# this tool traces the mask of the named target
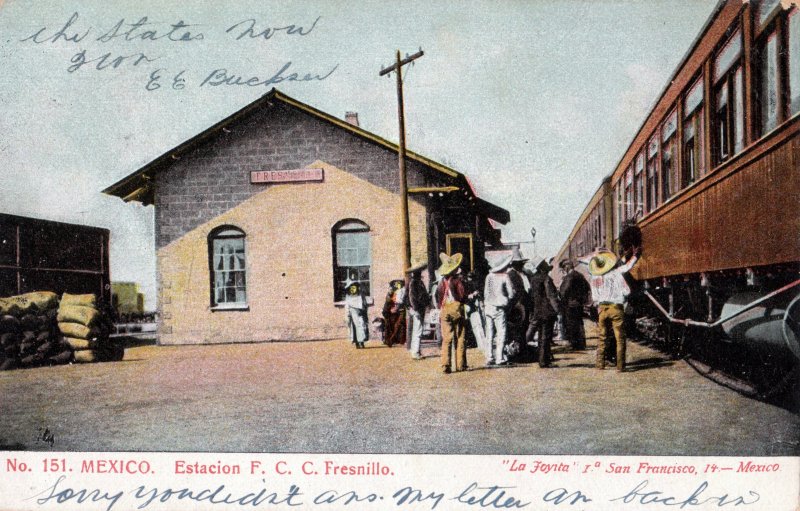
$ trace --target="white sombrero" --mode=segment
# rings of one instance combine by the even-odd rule
[[[513,254],[509,253],[498,256],[491,261],[490,260],[491,267],[489,272],[495,273],[503,271],[509,266],[513,258]]]

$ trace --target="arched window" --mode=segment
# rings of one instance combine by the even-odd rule
[[[334,301],[340,301],[344,299],[344,284],[348,279],[360,283],[363,293],[370,296],[371,244],[369,230],[369,226],[363,222],[353,219],[346,219],[335,224],[332,231],[334,290]]]
[[[211,306],[218,309],[231,308],[242,308],[247,306],[246,291],[246,259],[245,232],[234,226],[225,225],[213,229],[208,237],[210,277]]]

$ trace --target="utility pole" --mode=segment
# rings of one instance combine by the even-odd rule
[[[408,196],[405,161],[406,150],[405,143],[405,132],[404,109],[402,81],[402,66],[412,62],[425,54],[421,49],[418,52],[401,60],[400,51],[396,51],[396,63],[381,70],[378,76],[384,76],[393,71],[396,71],[396,80],[398,103],[399,137],[399,168],[403,246],[403,268],[404,272],[410,268],[411,251],[408,206]]]

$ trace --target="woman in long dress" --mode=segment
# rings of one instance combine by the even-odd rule
[[[390,347],[395,344],[405,344],[406,340],[405,294],[404,280],[399,279],[391,280],[382,313],[385,320],[385,338],[384,343]]]
[[[351,341],[357,349],[364,348],[364,343],[369,339],[368,318],[367,308],[371,303],[371,299],[363,294],[360,286],[358,282],[348,281],[345,286],[346,290],[345,301],[345,305],[346,319],[348,326]]]

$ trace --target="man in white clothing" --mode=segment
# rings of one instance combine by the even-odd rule
[[[517,297],[515,288],[510,279],[507,271],[513,256],[509,254],[498,259],[490,271],[485,282],[484,297],[486,324],[486,340],[488,347],[486,366],[491,366],[496,364],[503,365],[507,363],[504,348],[507,341],[507,313],[510,306],[514,304]]]

